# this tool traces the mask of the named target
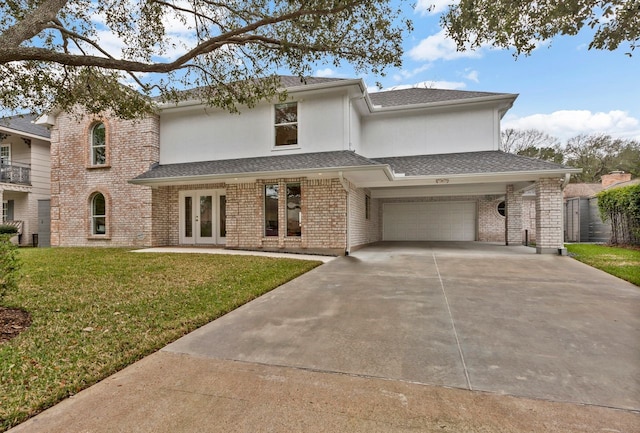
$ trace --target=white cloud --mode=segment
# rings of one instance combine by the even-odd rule
[[[396,81],[404,81],[413,77],[414,76],[431,68],[431,64],[426,64],[419,67],[415,68],[411,70],[400,70],[398,73],[394,74],[393,79]]]
[[[478,71],[474,70],[467,70],[468,72],[464,75],[462,76],[465,78],[476,83],[479,83],[479,76]]]
[[[326,78],[330,77],[334,77],[337,75],[336,71],[330,68],[324,68],[326,69],[321,69],[316,71],[315,76],[320,77],[326,77]]]
[[[594,113],[588,110],[562,110],[547,114],[537,114],[521,117],[507,115],[502,123],[502,128],[525,129],[538,129],[559,138],[563,141],[580,134],[595,134],[602,133],[621,138],[640,139],[640,120],[621,110],[614,110],[607,112],[598,112]]]
[[[440,13],[444,11],[451,5],[459,3],[459,0],[418,0],[415,7],[415,10],[423,15],[428,14],[435,14]]]
[[[432,62],[438,60],[452,60],[462,58],[479,58],[482,54],[479,49],[475,50],[457,51],[457,47],[455,42],[451,38],[447,37],[445,30],[440,30],[439,32],[424,39],[416,46],[411,49],[408,54],[411,59],[417,61],[428,61]]]

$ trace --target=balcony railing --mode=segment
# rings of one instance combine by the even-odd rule
[[[31,173],[31,168],[29,164],[11,163],[12,164],[0,163],[0,183],[10,183],[15,184],[30,185],[31,183],[30,177]]]

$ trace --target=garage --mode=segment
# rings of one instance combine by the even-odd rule
[[[383,203],[383,240],[397,241],[476,241],[476,202],[404,202],[402,203]]]

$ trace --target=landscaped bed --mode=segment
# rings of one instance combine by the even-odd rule
[[[576,259],[593,267],[597,268],[634,284],[640,287],[640,248],[626,248],[592,244],[569,244],[566,246],[570,255]]]
[[[20,258],[23,264],[19,288],[5,297],[2,306],[22,309],[28,313],[32,324],[22,321],[17,327],[28,326],[23,332],[7,341],[0,342],[0,432],[68,397],[149,354],[189,332],[317,266],[320,262],[248,256],[193,254],[135,254],[123,249],[59,248],[20,250]]]

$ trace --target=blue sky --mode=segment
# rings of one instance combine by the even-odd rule
[[[587,30],[573,37],[557,37],[534,50],[531,55],[514,58],[512,51],[484,47],[477,51],[464,53],[456,52],[454,43],[446,37],[439,25],[440,12],[426,14],[423,5],[438,3],[437,8],[441,11],[446,0],[417,1],[416,9],[406,8],[406,12],[414,22],[415,30],[405,38],[403,65],[402,69],[389,69],[386,77],[363,76],[367,85],[373,87],[378,79],[386,89],[401,86],[421,85],[430,87],[512,93],[520,94],[514,105],[503,119],[502,128],[537,128],[564,141],[578,134],[606,133],[616,137],[640,140],[640,52],[635,52],[633,58],[625,55],[628,49],[622,48],[612,52],[586,49],[591,38]],[[338,69],[320,67],[316,75],[340,77],[354,77],[353,71],[348,67]]]

